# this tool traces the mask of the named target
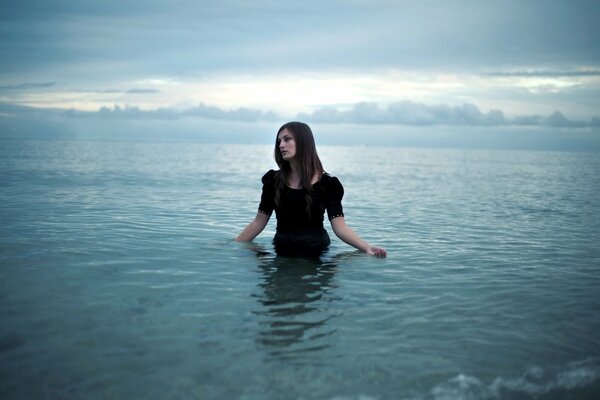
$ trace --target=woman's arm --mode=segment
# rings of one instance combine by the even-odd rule
[[[379,257],[386,257],[387,253],[385,249],[370,245],[360,238],[351,228],[346,225],[344,217],[337,217],[331,220],[331,225],[336,236],[346,243],[354,247],[371,255]]]
[[[267,224],[271,216],[258,212],[256,216],[236,238],[235,240],[239,242],[244,242],[251,241],[259,234],[263,231]]]

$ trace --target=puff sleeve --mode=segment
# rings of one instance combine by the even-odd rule
[[[344,194],[344,190],[342,185],[338,178],[334,177],[327,177],[330,178],[326,180],[325,185],[326,199],[325,204],[328,216],[328,218],[330,221],[337,217],[342,217],[344,216],[342,204],[342,199]]]
[[[261,179],[263,184],[262,191],[261,199],[258,210],[261,213],[267,215],[271,215],[274,209],[275,203],[275,170],[269,170]]]

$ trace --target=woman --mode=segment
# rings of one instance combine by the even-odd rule
[[[277,219],[277,229],[273,241],[277,255],[290,256],[319,256],[329,247],[330,239],[323,225],[324,214],[326,210],[334,232],[341,240],[354,247],[371,255],[384,258],[387,254],[385,249],[368,244],[346,225],[341,202],[344,192],[343,188],[338,179],[326,174],[317,153],[313,134],[308,125],[300,122],[289,122],[281,127],[278,132],[274,152],[275,159],[280,169],[277,171],[271,170],[262,177],[263,186],[261,200],[256,218],[239,234],[235,241],[252,241],[266,226],[274,209]]]

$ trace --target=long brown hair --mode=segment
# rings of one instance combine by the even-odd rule
[[[307,190],[306,198],[307,202],[307,210],[310,216],[310,207],[312,204],[312,199],[309,193],[313,190],[312,179],[316,174],[320,177],[324,172],[322,164],[317,153],[314,137],[310,128],[307,124],[300,122],[289,122],[280,127],[277,133],[274,152],[274,157],[279,169],[276,179],[275,204],[279,205],[280,198],[283,188],[287,183],[291,168],[289,161],[284,160],[279,149],[279,134],[286,129],[291,133],[294,138],[296,149],[295,158],[299,166],[300,180],[301,187]]]

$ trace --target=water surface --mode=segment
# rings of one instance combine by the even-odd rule
[[[353,250],[333,236],[330,250],[320,261],[275,257],[270,242],[274,232],[275,218],[253,244],[234,243],[232,239],[255,215],[260,196],[260,177],[273,166],[270,146],[64,141],[3,141],[0,146],[0,319],[0,398],[289,399],[528,399],[596,398],[600,393],[600,212],[600,154],[584,153],[349,147],[319,147],[325,168],[340,179],[345,188],[344,205],[347,223],[368,241],[388,248],[388,259],[375,259]]]

